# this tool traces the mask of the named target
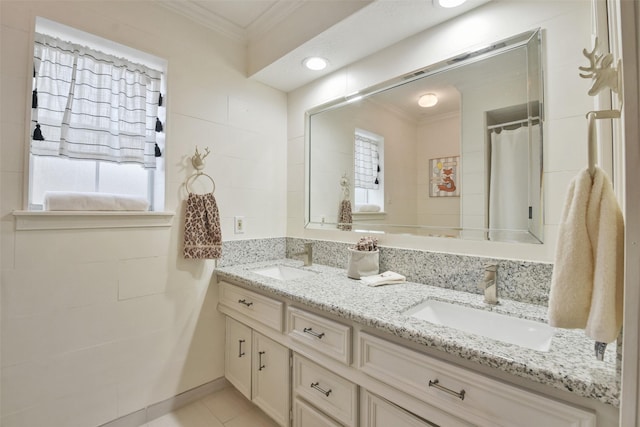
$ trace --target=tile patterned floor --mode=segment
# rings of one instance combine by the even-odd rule
[[[197,401],[149,422],[140,427],[278,427],[278,425],[236,390],[232,387],[228,387],[220,391],[208,395]]]

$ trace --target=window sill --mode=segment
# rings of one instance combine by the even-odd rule
[[[119,211],[22,211],[13,211],[16,221],[16,230],[20,231],[27,230],[85,229],[125,228],[170,227],[172,223],[174,212],[141,212]]]

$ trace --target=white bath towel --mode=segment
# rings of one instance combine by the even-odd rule
[[[86,192],[77,192],[47,191],[44,196],[44,210],[51,211],[147,211],[149,208],[149,204],[146,198],[134,196],[104,193]]]
[[[624,229],[623,218],[610,182],[605,172],[596,167],[593,178],[586,169],[580,172],[571,182],[564,207],[558,233],[549,304],[549,324],[554,327],[567,328],[584,328],[587,336],[597,341],[607,343],[615,341],[621,328],[622,320],[623,284],[623,249]]]
[[[357,211],[360,212],[380,212],[382,208],[378,205],[372,204],[364,204],[362,205],[357,205]]]

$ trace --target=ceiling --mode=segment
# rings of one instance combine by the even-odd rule
[[[469,0],[459,8],[447,9],[434,5],[432,0],[213,0],[161,0],[160,4],[173,11],[245,45],[247,50],[247,73],[249,77],[281,90],[288,92],[415,34],[461,14],[491,0]],[[302,61],[309,56],[323,56],[329,60],[330,66],[321,72],[307,70],[302,67]]]

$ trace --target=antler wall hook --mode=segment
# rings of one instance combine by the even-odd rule
[[[602,90],[607,87],[620,96],[622,84],[621,65],[621,60],[613,67],[614,60],[612,53],[601,54],[597,54],[598,39],[596,37],[593,50],[589,51],[583,48],[583,55],[590,61],[590,66],[586,67],[580,67],[578,69],[587,73],[580,73],[581,78],[591,78],[593,82],[591,89],[587,92],[590,96],[594,96]]]
[[[204,158],[206,158],[210,153],[209,147],[205,147],[205,154],[203,155],[198,151],[198,147],[196,146],[194,157],[193,155],[191,159],[194,167],[194,168],[199,171],[203,169],[205,165],[204,162]]]

